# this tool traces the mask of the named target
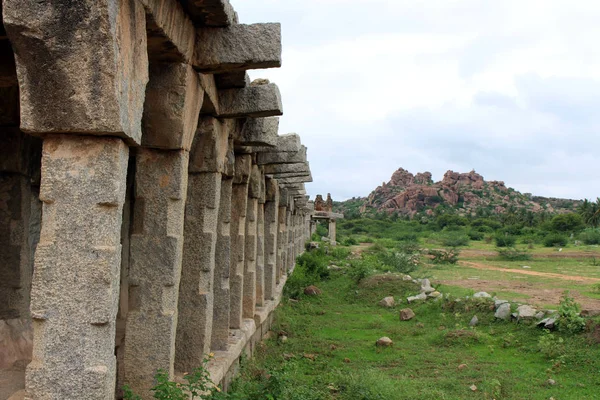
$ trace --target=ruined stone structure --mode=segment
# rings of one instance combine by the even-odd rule
[[[280,24],[242,25],[228,0],[3,0],[0,57],[0,320],[0,398],[103,400],[118,398],[124,383],[148,400],[155,372],[163,368],[174,378],[199,366],[208,352],[216,353],[208,368],[215,383],[227,384],[243,351],[251,354],[255,343],[267,331],[287,277],[309,234],[311,209],[303,185],[312,180],[305,150],[297,134],[278,135],[278,116],[283,114],[278,86],[265,80],[250,82],[246,70],[281,66]]]
[[[309,231],[311,235],[316,232],[316,224],[322,221],[328,223],[328,237],[330,244],[334,246],[337,244],[336,239],[336,220],[345,218],[343,214],[333,212],[333,202],[330,194],[328,193],[326,202],[324,201],[322,195],[317,195],[314,202],[315,203],[309,206],[314,210],[311,216]]]

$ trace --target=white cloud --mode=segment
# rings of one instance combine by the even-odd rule
[[[309,149],[309,157],[315,181],[307,186],[311,195],[330,192],[337,199],[367,194],[400,167],[414,171],[429,170],[439,179],[446,169],[469,170],[474,167],[487,178],[505,180],[507,184],[534,194],[573,197],[594,197],[600,195],[600,183],[595,173],[600,145],[600,119],[596,111],[600,105],[600,51],[596,42],[600,34],[600,2],[579,0],[576,5],[562,0],[509,0],[498,2],[474,0],[232,0],[243,23],[278,21],[283,23],[284,65],[280,70],[251,71],[253,77],[266,76],[280,85],[284,99],[283,132],[298,132]]]

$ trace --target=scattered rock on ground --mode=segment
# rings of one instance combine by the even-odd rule
[[[378,340],[377,339],[376,345],[382,347],[388,347],[392,345],[393,343],[393,341],[388,337],[383,337]]]
[[[279,337],[279,341],[282,343],[286,343],[288,341],[288,337],[284,335]]]
[[[473,317],[470,322],[469,325],[473,327],[477,325],[479,321],[478,322],[478,318],[477,316],[473,316]]]
[[[508,303],[508,301],[506,300],[502,300],[498,299],[494,301],[495,305],[496,309],[497,309],[503,304]]]
[[[430,293],[426,296],[429,298],[439,298],[441,295],[441,293],[437,291],[435,291]]]
[[[404,281],[411,281],[412,279],[413,278],[409,275],[404,275],[402,279]]]
[[[387,297],[386,297],[379,302],[379,304],[380,306],[390,308],[388,307],[393,307],[395,304],[394,298],[391,296]]]
[[[429,279],[423,279],[421,282],[421,292],[424,293],[430,293],[435,291],[436,290],[432,287],[430,282]]]
[[[540,327],[551,330],[555,328],[556,322],[556,318],[545,318],[538,323],[537,326]]]
[[[412,296],[407,298],[408,303],[409,303],[420,300],[425,300],[427,299],[427,295],[424,293],[420,293],[420,294],[416,296]]]
[[[556,381],[552,379],[549,379],[546,381],[547,385],[552,386],[554,386],[556,383]]]
[[[531,267],[529,266],[524,266],[521,268],[526,269],[531,269]]]
[[[536,309],[528,305],[522,305],[517,308],[518,319],[528,319],[535,318],[537,311]]]
[[[511,308],[509,303],[502,303],[497,309],[495,313],[495,318],[506,320],[510,319],[511,313]]]
[[[405,321],[411,320],[411,319],[415,317],[415,314],[413,310],[409,308],[405,308],[400,311],[400,320]]]
[[[478,292],[473,295],[473,298],[492,298],[492,296],[486,292]]]
[[[318,288],[315,286],[311,285],[304,289],[304,294],[306,295],[313,296],[317,296],[322,294],[322,291]]]
[[[310,242],[308,247],[309,249],[310,250],[319,249],[319,243],[317,242]]]
[[[477,386],[475,385],[471,385],[470,388],[470,390],[474,392],[477,391]]]
[[[344,269],[344,268],[341,267],[336,265],[332,265],[327,267],[329,268],[327,269],[334,271],[340,271]]]
[[[544,318],[545,314],[543,311],[539,311],[541,312],[538,312],[535,316],[536,319],[540,320]]]
[[[465,370],[463,369],[467,368],[467,364],[461,364],[457,367],[459,371],[460,370]]]

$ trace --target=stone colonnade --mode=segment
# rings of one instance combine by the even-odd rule
[[[9,371],[14,376],[8,386],[0,388],[0,397],[10,397],[12,390],[29,399],[119,399],[124,383],[148,400],[157,369],[166,370],[173,379],[199,366],[210,351],[216,354],[208,366],[213,382],[227,384],[243,351],[250,352],[268,329],[287,277],[309,236],[311,211],[303,184],[312,181],[305,148],[296,134],[278,135],[278,117],[283,111],[278,87],[265,80],[250,81],[246,70],[281,66],[281,36],[279,23],[243,25],[227,0],[72,0],[40,1],[3,0],[0,40],[0,256],[0,374]]]

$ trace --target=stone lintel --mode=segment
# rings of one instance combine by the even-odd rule
[[[267,118],[250,118],[246,119],[237,136],[235,139],[237,145],[254,147],[255,146],[276,146],[278,141],[279,117],[269,117]]]
[[[314,211],[314,212],[312,216],[313,219],[342,219],[344,218],[344,214],[331,212],[323,211]]]
[[[144,6],[147,14],[146,23],[146,27],[148,35],[148,56],[150,60],[155,60],[173,62],[189,62],[193,57],[195,38],[195,28],[179,2],[166,0],[141,0],[142,5]]]
[[[190,17],[196,26],[222,27],[226,27],[236,23],[238,19],[233,7],[228,0],[179,0]]]
[[[256,149],[256,152],[295,152],[300,151],[302,146],[300,136],[295,133],[290,133],[278,136],[277,141],[276,147],[267,147]]]
[[[308,175],[310,176],[300,176],[294,177],[282,178],[278,177],[277,179],[279,183],[283,185],[287,184],[291,184],[302,183],[312,182],[312,176]]]
[[[231,121],[227,120],[223,122],[211,116],[204,116],[200,118],[197,130],[190,153],[189,173],[216,172],[226,173],[227,164],[233,163],[233,155],[229,151],[229,133],[231,126]]]
[[[280,91],[276,84],[270,83],[269,84],[257,85],[241,88],[228,89],[219,91],[219,108],[216,115],[223,118],[254,118],[275,116],[279,116],[283,114],[283,109]]]
[[[266,174],[266,175],[274,178],[280,180],[278,179],[297,178],[303,177],[307,178],[312,179],[312,175],[310,171],[305,171],[307,172],[290,172],[284,173],[270,174]]]
[[[146,92],[146,100],[144,105],[142,146],[147,147],[165,149],[190,149],[198,123],[198,119],[204,95],[197,74],[192,67],[186,64],[172,63],[151,63],[150,68],[150,79]]]
[[[20,92],[21,130],[33,134],[64,133],[123,137],[131,144],[140,144],[142,133],[141,124],[146,84],[148,80],[148,67],[146,17],[143,6],[137,1],[81,0],[74,3],[70,1],[39,2],[16,0],[4,0],[3,5],[3,23],[15,52]]]
[[[268,164],[264,166],[264,170],[265,174],[275,174],[298,173],[310,173],[310,166],[308,162],[301,162],[303,163],[281,164]]]
[[[245,87],[250,86],[251,81],[249,75],[244,71],[237,71],[233,72],[230,72],[218,74],[213,75],[218,89],[244,88]]]
[[[232,25],[226,28],[214,28],[206,27],[197,29],[194,59],[193,64],[196,69],[204,73],[217,73],[239,71],[244,71],[252,69],[277,68],[281,66],[281,25],[277,23],[259,23],[250,25],[240,24]]]
[[[306,162],[307,158],[307,150],[305,146],[301,146],[300,151],[296,152],[285,152],[263,153],[258,153],[257,161],[259,165],[276,164],[289,164],[302,163]]]

